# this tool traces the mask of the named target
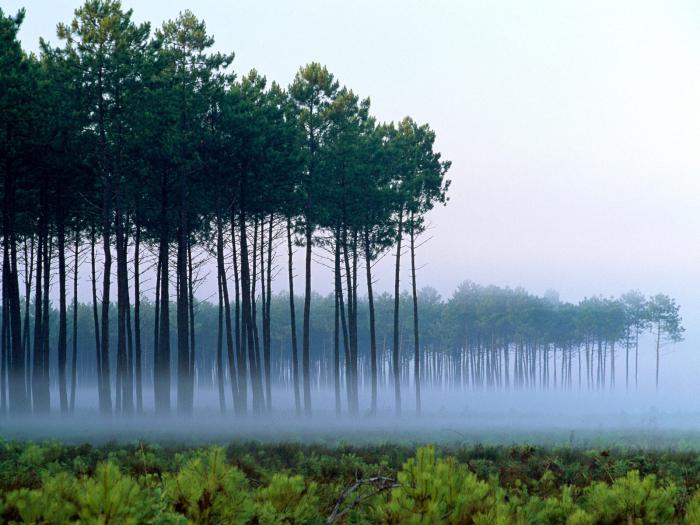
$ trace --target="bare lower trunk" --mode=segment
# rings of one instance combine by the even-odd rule
[[[377,357],[376,340],[375,315],[372,276],[371,270],[372,266],[372,254],[369,233],[367,228],[364,233],[365,247],[365,258],[368,298],[369,313],[370,343],[370,362],[371,384],[371,414],[375,416],[377,409]]]
[[[288,278],[289,286],[290,316],[292,347],[292,370],[295,406],[296,415],[301,415],[301,405],[299,381],[298,358],[296,319],[294,289],[293,260],[292,233],[291,219],[287,219],[287,235],[288,257]]]
[[[70,404],[70,414],[74,413],[76,397],[77,377],[77,337],[78,315],[78,299],[77,295],[78,289],[79,250],[79,234],[76,228],[74,244],[74,257],[73,280],[73,308],[72,331],[71,387]]]
[[[415,239],[414,216],[411,217],[410,238],[410,250],[411,264],[412,286],[413,312],[414,348],[414,377],[416,400],[416,411],[420,416],[421,410],[421,388],[420,365],[419,321],[418,316],[417,286],[416,279],[415,250]],[[555,366],[555,374],[556,372],[556,364]]]
[[[400,211],[398,221],[397,243],[395,265],[394,298],[393,329],[393,340],[392,357],[395,397],[395,410],[397,415],[401,414],[400,372],[399,353],[399,315],[400,293],[400,266],[403,220],[403,215]]]
[[[305,239],[306,243],[305,252],[305,290],[303,320],[302,366],[303,378],[304,404],[304,410],[306,415],[310,416],[312,411],[311,404],[310,352],[310,314],[311,292],[311,272],[312,250],[312,228],[307,219]]]

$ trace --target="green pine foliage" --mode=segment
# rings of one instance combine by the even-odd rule
[[[370,445],[361,447],[288,444],[233,443],[227,447],[190,448],[183,446],[162,447],[145,443],[96,447],[0,442],[0,523],[64,524],[69,523],[130,524],[320,524],[324,523],[581,525],[608,524],[700,524],[700,474],[697,453],[668,451],[551,449],[534,447],[430,446],[416,449],[400,445]]]

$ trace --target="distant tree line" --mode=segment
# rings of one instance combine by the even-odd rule
[[[41,39],[39,55],[24,53],[16,36],[25,12],[12,16],[0,13],[0,146],[2,150],[2,373],[9,411],[45,413],[50,409],[51,357],[55,348],[60,412],[71,412],[75,404],[78,325],[77,281],[90,273],[93,345],[97,394],[102,414],[143,411],[144,345],[153,344],[152,373],[156,414],[169,413],[174,391],[178,414],[192,413],[198,355],[214,350],[221,409],[226,411],[227,387],[235,413],[268,411],[272,404],[272,279],[283,264],[293,298],[295,247],[304,249],[304,286],[302,307],[289,300],[293,387],[297,412],[311,413],[312,349],[312,257],[325,257],[334,271],[333,367],[338,403],[342,361],[349,413],[358,414],[358,291],[365,280],[369,305],[372,362],[377,363],[372,281],[373,262],[394,248],[396,264],[392,361],[394,379],[399,375],[399,277],[405,252],[414,278],[416,240],[425,227],[425,213],[446,201],[448,163],[434,150],[435,132],[407,117],[397,124],[378,123],[370,114],[370,103],[339,83],[328,70],[315,62],[300,68],[288,89],[271,83],[254,70],[238,79],[230,68],[234,54],[215,53],[204,23],[187,10],[153,32],[149,24],[136,24],[117,0],[87,0],[68,24],[58,24],[59,48]],[[217,345],[203,348],[197,328],[195,291],[202,278],[200,270],[207,260],[215,262],[218,293]],[[144,273],[155,274],[153,313],[146,342]],[[58,295],[58,325],[52,328],[51,294]],[[372,410],[376,410],[377,368],[372,366]],[[394,381],[397,413],[401,408],[400,380]],[[416,317],[414,352],[419,352]],[[416,286],[412,309],[417,312]]]
[[[640,337],[651,343],[656,360],[655,375],[658,387],[660,350],[666,343],[679,341],[683,333],[677,306],[668,296],[658,295],[646,298],[637,291],[630,291],[617,299],[597,297],[587,298],[576,304],[561,302],[553,292],[537,297],[521,289],[486,287],[466,282],[449,299],[443,300],[433,288],[423,288],[418,293],[422,325],[420,333],[420,383],[424,388],[449,391],[472,390],[534,390],[593,391],[607,389],[636,389],[639,384],[639,359]],[[312,391],[347,390],[345,364],[341,360],[339,379],[336,383],[333,348],[335,296],[313,294],[311,302],[310,349]],[[200,351],[194,356],[195,391],[221,391],[228,382],[230,372],[225,363],[219,363],[213,349],[221,347],[218,305],[207,301],[195,303],[195,330]],[[270,296],[271,384],[289,393],[294,389],[288,292]],[[374,300],[378,390],[386,392],[393,388],[392,347],[394,297],[382,292]],[[77,385],[83,389],[94,388],[98,369],[94,353],[94,328],[91,305],[79,303],[77,317]],[[415,387],[412,296],[405,290],[400,297],[399,340],[401,385],[406,388]],[[368,391],[372,382],[372,358],[370,354],[369,311],[367,296],[358,299],[358,381],[360,390]],[[151,300],[142,303],[144,375],[146,387],[152,387],[154,349],[152,345],[155,307]],[[50,312],[51,333],[55,334],[59,319],[58,311],[53,308]],[[56,384],[57,364],[54,358],[51,374]],[[115,344],[117,335],[111,326],[110,341]],[[303,297],[295,297],[295,303],[298,308],[303,304]],[[57,337],[53,334],[50,345],[55,348]],[[175,337],[176,329],[171,325],[171,336]],[[176,361],[172,355],[173,375]]]
[[[616,354],[637,352],[637,334],[655,326],[658,353],[663,338],[678,339],[682,333],[676,303],[662,295],[648,300],[636,295],[639,312],[632,317],[629,301],[594,298],[575,306],[534,297],[520,291],[463,285],[448,302],[418,289],[415,258],[428,211],[447,201],[449,163],[434,149],[434,131],[407,118],[398,123],[377,123],[368,104],[316,62],[302,67],[287,88],[268,82],[254,70],[238,79],[231,70],[232,54],[215,53],[204,23],[188,11],[153,32],[148,24],[137,25],[116,0],[87,0],[70,23],[58,25],[59,48],[42,40],[38,55],[24,53],[16,37],[25,13],[0,16],[0,129],[2,212],[2,300],[0,378],[3,408],[13,413],[48,413],[54,384],[62,414],[74,411],[78,384],[93,384],[102,414],[144,412],[144,388],[152,389],[155,413],[169,414],[174,393],[177,413],[192,414],[197,384],[216,387],[221,411],[264,413],[273,407],[273,383],[290,388],[297,414],[312,412],[312,389],[332,386],[336,410],[358,415],[360,389],[370,391],[369,413],[376,413],[379,389],[391,388],[397,414],[402,410],[402,388],[413,388],[416,410],[421,409],[421,385],[515,388],[575,387],[605,388],[615,383]],[[393,294],[374,293],[373,264],[387,254],[394,258]],[[312,259],[324,260],[333,277],[333,294],[324,298],[312,292]],[[217,279],[214,303],[199,300],[196,293],[203,280]],[[294,253],[304,250],[303,290],[294,290]],[[91,302],[78,303],[78,281],[90,282]],[[272,295],[274,278],[285,281],[289,294]],[[408,265],[410,292],[402,295],[400,277]]]

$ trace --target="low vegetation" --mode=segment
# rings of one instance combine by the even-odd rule
[[[0,445],[0,521],[7,523],[222,523],[298,524],[315,523],[581,524],[633,524],[700,523],[700,454],[693,452],[624,450],[580,450],[569,448],[455,446],[414,448],[392,444],[360,447],[286,444],[233,443],[226,447],[195,448],[138,443],[129,445],[75,446],[5,442]]]

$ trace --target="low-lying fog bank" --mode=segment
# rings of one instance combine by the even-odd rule
[[[70,443],[142,440],[187,443],[226,442],[234,440],[289,441],[319,442],[328,444],[391,441],[413,443],[436,442],[495,443],[505,444],[522,443],[585,446],[635,446],[648,447],[667,446],[700,448],[700,412],[690,397],[671,392],[515,392],[430,391],[423,394],[423,415],[415,415],[412,392],[405,393],[403,414],[396,416],[391,401],[393,392],[381,392],[379,413],[372,418],[366,412],[357,417],[334,414],[334,392],[314,392],[314,416],[294,416],[293,395],[284,391],[272,392],[276,408],[266,414],[237,416],[230,411],[221,415],[215,392],[199,391],[194,416],[183,418],[175,416],[157,417],[150,410],[129,417],[121,416],[104,417],[89,403],[80,404],[73,416],[61,416],[55,412],[48,416],[3,417],[0,421],[0,438],[16,440],[58,440]],[[360,406],[367,407],[370,401],[363,395]]]

